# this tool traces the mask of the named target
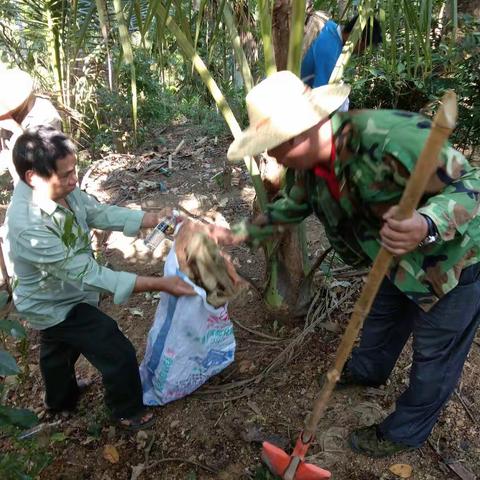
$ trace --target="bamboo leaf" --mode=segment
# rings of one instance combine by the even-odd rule
[[[89,9],[87,14],[83,20],[81,29],[75,41],[74,51],[72,57],[75,61],[80,50],[84,45],[85,41],[92,17],[96,7],[96,5],[92,4]]]

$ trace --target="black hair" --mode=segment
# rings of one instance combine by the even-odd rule
[[[57,169],[57,161],[75,153],[75,147],[73,143],[66,135],[50,126],[37,126],[28,129],[21,135],[18,138],[14,146],[12,154],[13,162],[20,178],[25,182],[25,175],[28,170],[32,170],[41,177],[49,179]]]
[[[373,18],[373,30],[371,27],[371,19],[368,17],[366,26],[363,30],[362,35],[362,42],[370,43],[370,38],[373,45],[376,45],[382,42],[382,31],[380,23],[376,18]],[[358,18],[358,14],[351,19],[347,22],[343,29],[344,32],[350,34]]]

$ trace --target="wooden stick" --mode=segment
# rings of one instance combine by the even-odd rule
[[[355,305],[350,319],[339,346],[333,366],[327,373],[327,379],[319,395],[314,404],[313,410],[306,423],[302,438],[305,443],[309,442],[313,439],[318,422],[323,416],[329,399],[332,393],[364,321],[370,310],[381,283],[389,268],[393,255],[382,246],[374,262],[361,293]],[[437,168],[440,151],[455,126],[457,115],[456,96],[453,91],[448,91],[442,99],[442,103],[434,119],[431,130],[411,176],[400,200],[397,218],[402,219],[411,217],[423,194],[427,183]]]
[[[183,146],[186,140],[182,139],[173,152],[168,157],[168,168],[171,169],[172,167],[172,160],[173,156],[177,155],[177,154]]]

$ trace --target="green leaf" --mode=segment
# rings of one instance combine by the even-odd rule
[[[9,296],[7,292],[5,291],[0,291],[0,308],[2,308],[7,304]]]
[[[34,412],[27,409],[19,409],[0,405],[0,426],[11,425],[18,426],[24,428],[30,428],[38,423],[38,419]]]
[[[26,332],[25,328],[21,325],[19,321],[10,319],[0,319],[0,331],[2,331],[13,337],[18,338],[26,338]]]
[[[47,229],[56,236],[56,237],[61,238],[61,236],[58,231],[51,227],[50,226],[46,226]]]
[[[62,240],[64,244],[67,248],[74,246],[75,242],[75,236],[73,233],[74,216],[72,215],[67,215],[65,219],[63,230]]]
[[[17,365],[15,358],[11,354],[4,350],[0,348],[0,376],[14,375],[19,373],[20,371]]]
[[[57,432],[53,434],[52,434],[50,438],[51,441],[54,442],[62,442],[66,441],[68,437],[62,432]]]

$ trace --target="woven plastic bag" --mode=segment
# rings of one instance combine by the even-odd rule
[[[226,304],[216,309],[207,303],[205,290],[194,284],[179,269],[174,243],[167,257],[164,269],[164,276],[178,275],[195,289],[197,295],[177,297],[162,292],[151,329],[148,336],[145,356],[140,366],[140,372],[143,389],[143,401],[145,405],[162,405],[188,395],[233,362],[236,344],[232,324],[229,318]]]

